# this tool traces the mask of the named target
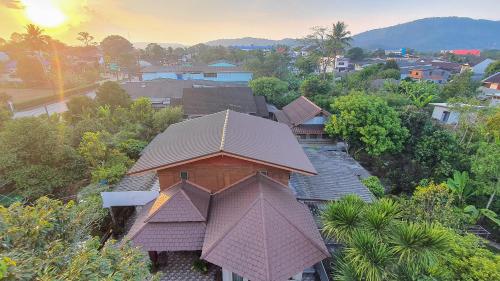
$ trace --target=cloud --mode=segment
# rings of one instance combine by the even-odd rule
[[[22,1],[16,0],[0,0],[0,5],[4,6],[11,9],[23,9],[24,7],[21,2]]]

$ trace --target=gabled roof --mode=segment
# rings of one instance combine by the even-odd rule
[[[500,72],[498,72],[490,76],[483,80],[483,83],[500,83]]]
[[[243,73],[241,72],[248,73],[252,73],[246,70],[241,67],[237,66],[232,67],[228,66],[220,66],[198,65],[175,65],[173,66],[150,66],[145,68],[140,72],[145,73],[155,73],[159,72],[178,73],[197,72],[210,73],[224,73],[222,72],[229,73],[234,72]]]
[[[184,113],[189,116],[196,115],[206,115],[229,109],[239,112],[257,115],[263,117],[268,117],[268,112],[259,112],[257,105],[257,101],[253,94],[252,90],[248,87],[205,87],[201,88],[185,88],[183,91],[182,104]]]
[[[202,190],[198,187],[188,182],[184,181],[161,192],[150,209],[145,222],[176,222],[199,221],[206,221],[208,212],[208,207],[210,199],[210,193],[206,191]]]
[[[213,196],[210,219],[208,223],[201,258],[238,274],[253,281],[285,280],[329,256],[329,253],[306,206],[298,202],[287,187],[261,174],[257,174]]]
[[[184,251],[201,250],[206,227],[210,197],[209,193],[188,182],[183,181],[161,192],[157,198],[144,206],[134,224],[125,239],[130,240],[135,244],[142,247],[146,251],[150,250],[157,251]]]
[[[275,114],[277,118],[280,123],[290,124],[294,126],[302,124],[312,118],[321,113],[328,115],[330,114],[323,110],[318,106],[304,96],[301,96],[286,106],[282,108],[282,113]]]
[[[130,170],[129,174],[141,173],[146,171],[162,169],[216,156],[223,155],[238,158],[305,174],[316,174],[315,169],[309,161],[288,126],[266,119],[228,110],[174,124],[168,127],[163,133],[158,135],[147,147],[140,158]]]

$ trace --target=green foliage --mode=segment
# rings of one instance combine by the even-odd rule
[[[28,57],[26,56],[19,60],[16,67],[17,71],[17,75],[23,80],[23,82],[30,86],[37,86],[45,84],[47,78],[44,70],[42,65],[39,60],[34,57]]]
[[[70,145],[70,141],[67,136],[68,128],[55,119],[39,118],[30,117],[11,120],[6,123],[4,128],[0,133],[0,174],[13,183],[17,192],[31,200],[43,195],[52,194],[58,190],[83,177],[86,170],[83,161]]]
[[[343,243],[345,247],[342,251],[340,259],[340,266],[334,275],[334,279],[347,280],[400,280],[408,278],[415,280],[415,277],[421,276],[437,262],[441,256],[441,252],[448,246],[446,231],[437,225],[425,223],[404,221],[399,219],[401,207],[395,202],[389,199],[382,199],[371,204],[364,203],[358,196],[348,196],[339,201],[328,204],[322,215],[323,231],[327,236]]]
[[[449,247],[442,254],[442,258],[433,266],[429,270],[428,276],[433,280],[452,281],[458,280],[471,281],[483,281],[496,280],[500,279],[500,255],[494,253],[485,248],[484,242],[479,238],[474,235],[470,234],[463,236],[448,230]]]
[[[319,66],[318,61],[319,61],[319,57],[313,54],[314,55],[305,56],[301,56],[296,59],[295,65],[298,69],[301,76],[305,76],[309,75],[313,73],[317,70]]]
[[[399,74],[399,71],[400,69],[397,63],[394,59],[389,59],[389,61],[388,59],[384,65],[383,69],[385,70],[394,69],[392,70],[397,70]]]
[[[71,202],[64,204],[57,200],[53,200],[43,197],[39,199],[31,206],[23,206],[18,203],[11,205],[8,209],[0,206],[0,214],[2,225],[0,229],[1,247],[3,255],[4,275],[4,280],[142,280],[149,276],[147,260],[140,251],[125,245],[119,246],[108,243],[100,250],[99,240],[95,238],[87,240],[105,212],[95,210],[102,210],[100,200],[89,200],[88,194],[81,199],[85,203],[77,204]],[[101,198],[93,192],[95,198]]]
[[[245,64],[245,68],[253,72],[254,77],[275,77],[280,79],[284,79],[289,76],[290,71],[289,68],[291,60],[287,52],[278,52],[273,50],[273,51],[258,56],[254,58],[248,60]]]
[[[417,82],[401,81],[399,88],[399,92],[403,95],[409,98],[416,107],[422,108],[432,101],[432,100],[436,98],[439,92],[438,86],[434,83],[430,82]]]
[[[447,101],[453,98],[472,98],[476,97],[477,93],[476,89],[480,86],[479,82],[473,80],[472,77],[473,73],[471,71],[467,71],[459,74],[454,75],[451,80],[444,86],[442,91],[440,95],[440,100]]]
[[[146,147],[148,143],[144,141],[140,140],[132,139],[128,139],[118,144],[118,147],[120,151],[126,154],[129,158],[134,159],[138,159],[140,156],[141,151]]]
[[[377,74],[377,78],[382,79],[392,79],[399,80],[400,78],[400,71],[396,69],[389,68],[382,71]]]
[[[76,120],[80,120],[83,116],[84,114],[93,112],[96,108],[96,104],[94,100],[87,96],[75,96],[70,98],[70,99],[66,104],[68,108],[67,115],[69,117],[70,121],[75,122]]]
[[[487,66],[486,70],[485,71],[485,75],[484,77],[486,78],[492,75],[498,73],[496,72],[500,72],[500,62],[498,59],[497,61],[493,62]]]
[[[374,176],[371,176],[367,178],[362,180],[362,182],[375,196],[375,197],[379,198],[383,197],[385,193],[385,189],[378,177]]]
[[[287,104],[282,104],[282,99],[287,95],[288,91],[288,83],[274,77],[262,77],[260,78],[254,79],[249,82],[249,87],[251,88],[255,95],[266,96],[267,101],[279,107],[286,105]]]
[[[401,126],[401,122],[396,111],[391,108],[380,98],[373,96],[369,96],[362,93],[353,93],[349,95],[337,98],[332,105],[333,113],[330,122],[326,124],[326,132],[333,136],[337,136],[343,138],[349,146],[353,147],[357,151],[362,150],[366,151],[369,155],[379,155],[388,152],[396,152],[401,150],[408,134],[407,130]]]
[[[181,107],[168,107],[154,112],[153,117],[153,128],[155,135],[164,131],[169,126],[182,120],[183,116],[183,112]]]
[[[449,178],[446,182],[447,185],[455,196],[459,206],[464,206],[469,198],[477,193],[473,188],[470,182],[469,174],[465,171],[462,172],[454,171],[453,178]]]
[[[122,107],[124,108],[128,107],[131,101],[127,93],[121,88],[119,84],[115,82],[107,81],[102,84],[96,91],[96,102],[100,105],[107,105],[114,109],[118,107]]]
[[[199,259],[198,259],[194,261],[191,268],[192,270],[200,272],[203,274],[207,274],[208,272],[208,264],[206,261]]]
[[[332,86],[330,82],[315,75],[311,75],[305,78],[300,86],[300,90],[301,94],[307,97],[311,97],[317,95],[326,95],[330,93],[332,89]]]
[[[351,60],[356,61],[362,60],[365,56],[363,49],[358,47],[356,47],[349,49],[347,52],[346,57],[350,58]]]

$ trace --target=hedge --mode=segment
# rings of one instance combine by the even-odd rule
[[[14,107],[16,111],[30,108],[42,105],[49,103],[56,102],[60,100],[60,95],[51,95],[37,98],[27,101],[22,102],[14,103]],[[96,89],[99,85],[98,83],[94,83],[94,84],[82,86],[64,90],[63,95],[64,98],[84,93],[90,90]]]

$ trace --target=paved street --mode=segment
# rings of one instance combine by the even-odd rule
[[[27,117],[31,117],[38,116],[49,113],[50,114],[58,113],[62,113],[68,110],[66,103],[69,99],[65,99],[64,101],[54,103],[43,106],[36,107],[29,110],[21,111],[16,112],[13,117],[16,118]],[[95,91],[93,91],[86,94],[86,95],[92,98],[92,99],[95,98]]]

